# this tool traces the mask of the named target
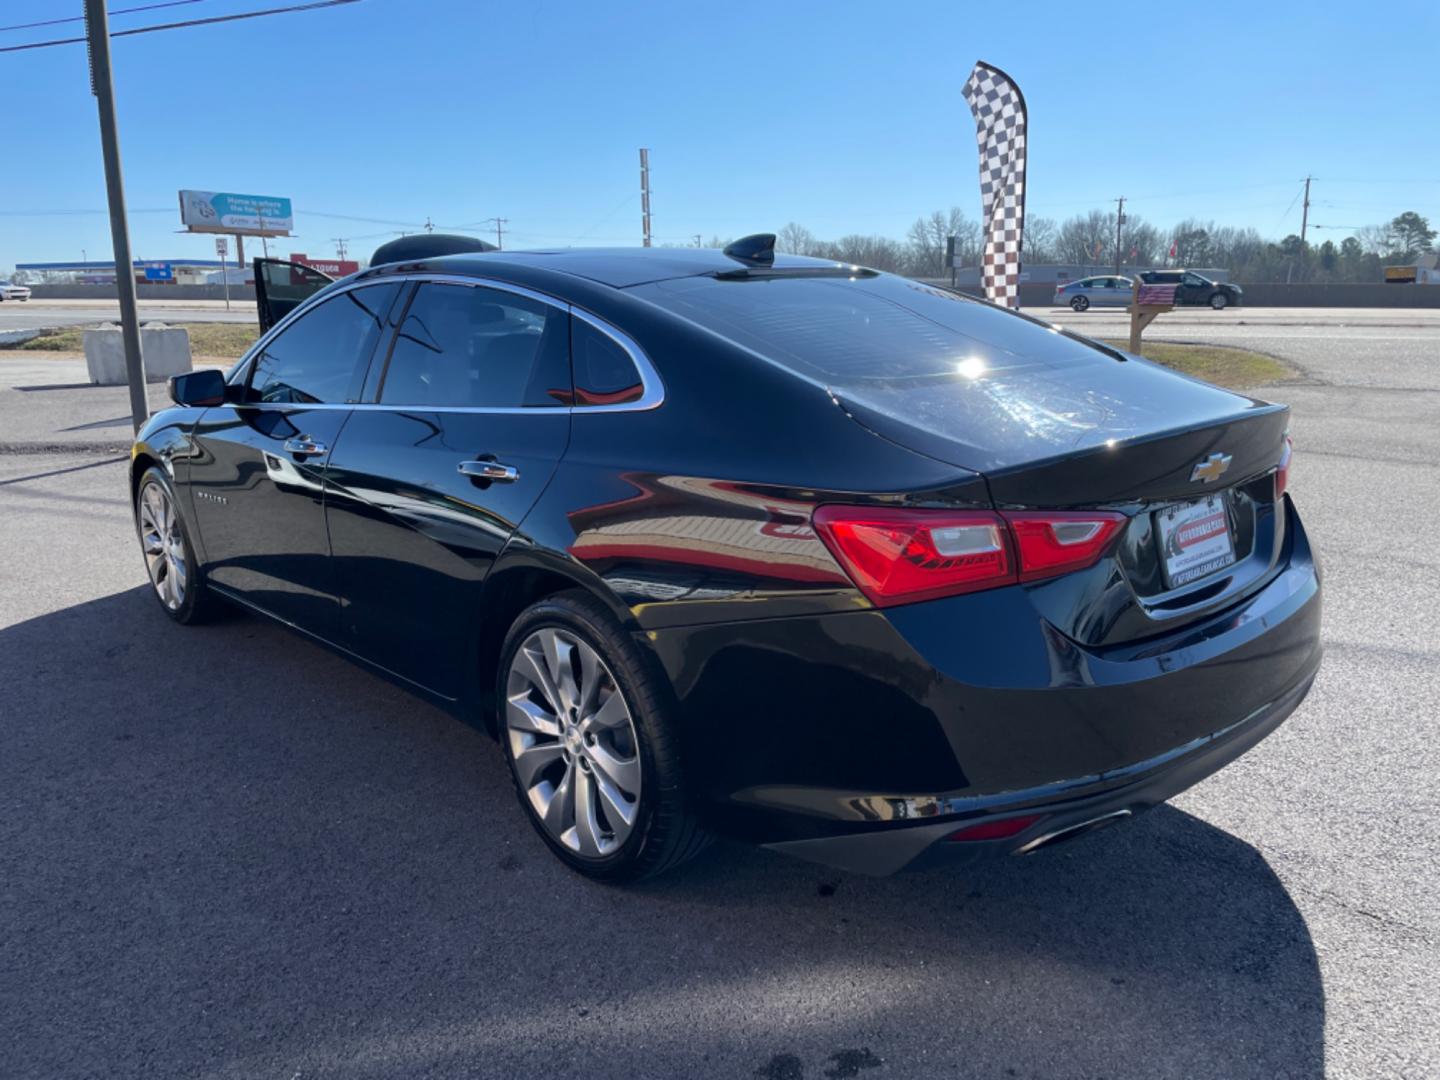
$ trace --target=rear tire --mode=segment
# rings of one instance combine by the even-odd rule
[[[1228,299],[1224,293],[1216,293],[1210,297],[1209,303],[1212,309],[1217,311],[1222,310],[1228,305]]]
[[[1076,296],[1071,300],[1070,305],[1075,312],[1082,312],[1088,309],[1090,302],[1088,298],[1084,296]]]
[[[208,621],[214,617],[220,606],[218,597],[207,587],[171,482],[163,470],[153,466],[146,470],[137,489],[134,510],[137,532],[153,592],[162,610],[177,623],[190,625]]]
[[[524,610],[511,626],[502,648],[497,680],[498,730],[517,796],[532,825],[553,853],[570,868],[596,880],[618,883],[654,876],[690,859],[709,842],[689,808],[670,694],[655,666],[602,604],[579,590],[544,598]]]

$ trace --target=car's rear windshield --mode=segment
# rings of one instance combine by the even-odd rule
[[[888,275],[855,279],[808,277],[721,282],[707,276],[659,281],[633,290],[660,305],[827,386],[854,391],[951,381],[957,376],[1000,375],[1012,369],[1117,363],[1113,355],[993,307],[926,284]]]

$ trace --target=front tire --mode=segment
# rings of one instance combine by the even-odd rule
[[[514,621],[502,649],[497,691],[501,743],[521,805],[541,838],[566,865],[587,877],[610,882],[631,881],[661,873],[697,854],[708,840],[687,807],[676,728],[661,678],[628,634],[599,602],[584,592],[561,593],[532,604]]]
[[[138,536],[152,588],[163,611],[176,622],[187,625],[207,621],[215,614],[219,602],[205,584],[172,484],[164,471],[153,466],[146,470],[137,489],[134,510]]]
[[[1070,305],[1075,312],[1082,312],[1088,309],[1090,302],[1088,298],[1084,296],[1076,296],[1071,300]]]
[[[1222,310],[1228,305],[1228,299],[1224,293],[1216,293],[1210,297],[1209,303],[1212,309],[1218,311]]]

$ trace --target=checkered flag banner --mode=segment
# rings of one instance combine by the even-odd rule
[[[981,278],[986,297],[996,304],[1018,308],[1024,209],[1027,121],[1025,99],[1011,78],[1002,71],[982,61],[976,64],[962,92],[976,119],[984,233]]]

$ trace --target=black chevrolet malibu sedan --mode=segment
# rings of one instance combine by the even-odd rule
[[[173,380],[174,407],[153,417],[134,443],[131,479],[140,543],[161,608],[180,624],[206,618],[223,599],[275,618],[495,734],[535,831],[566,865],[599,879],[629,880],[677,865],[719,833],[846,869],[883,874],[920,861],[1033,852],[1150,808],[1226,764],[1273,731],[1304,697],[1319,667],[1320,581],[1305,531],[1285,490],[1290,458],[1286,408],[1222,390],[992,305],[863,268],[774,254],[763,237],[727,249],[505,252],[425,258],[375,267],[327,287],[283,316],[227,375],[205,370]]]

